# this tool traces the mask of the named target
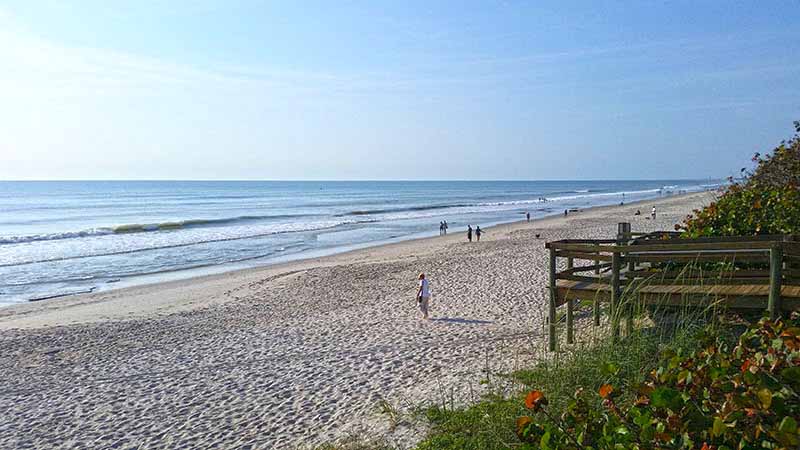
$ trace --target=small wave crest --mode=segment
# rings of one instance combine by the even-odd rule
[[[54,233],[0,237],[0,245],[7,244],[16,244],[40,241],[49,241],[81,238],[114,234],[125,234],[175,230],[193,227],[212,226],[251,221],[297,217],[303,217],[303,215],[245,215],[233,217],[212,219],[192,219],[177,221],[169,221],[157,223],[142,223],[126,224],[107,227],[101,227],[78,231],[73,231]]]
[[[403,212],[424,211],[442,209],[463,207],[478,206],[474,204],[445,204],[443,205],[431,205],[415,206],[396,208],[375,209],[367,210],[356,210],[337,215],[340,217],[347,216],[357,216]]]

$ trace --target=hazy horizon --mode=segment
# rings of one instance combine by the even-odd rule
[[[752,153],[767,151],[792,134],[792,121],[800,118],[799,64],[794,56],[800,53],[800,11],[795,3],[717,4],[686,2],[626,5],[593,2],[501,3],[412,2],[399,4],[241,1],[234,4],[211,0],[188,3],[74,1],[36,2],[9,0],[0,9],[0,180],[113,180],[284,181],[383,180],[638,180],[725,178],[748,166]]]

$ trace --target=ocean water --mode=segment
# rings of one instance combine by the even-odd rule
[[[534,218],[561,213],[568,208],[581,208],[660,197],[684,191],[699,191],[719,185],[708,181],[649,181],[537,181],[303,182],[227,182],[150,181],[0,182],[0,305],[50,297],[261,265],[416,237],[437,235],[439,221],[448,220],[450,233],[462,233],[468,224],[486,226],[523,219],[526,211]]]

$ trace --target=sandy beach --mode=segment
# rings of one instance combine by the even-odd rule
[[[462,403],[479,394],[487,370],[500,373],[531,362],[533,350],[544,345],[539,335],[546,310],[547,258],[543,243],[553,239],[613,237],[618,222],[631,222],[634,231],[670,230],[694,209],[708,203],[714,194],[703,192],[619,206],[597,208],[526,223],[520,222],[488,228],[479,242],[468,243],[462,230],[452,230],[448,236],[421,239],[267,267],[0,308],[0,448],[302,448],[354,434],[378,435],[407,448],[422,436],[423,430],[394,424],[380,409],[384,403],[401,409],[446,397]],[[431,321],[420,320],[414,304],[417,273],[428,273],[433,296]],[[658,206],[657,220],[649,220],[651,205]]]

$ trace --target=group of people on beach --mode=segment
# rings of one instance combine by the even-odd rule
[[[476,226],[475,231],[474,229],[474,234],[476,238],[476,241],[480,241],[480,238],[483,232],[480,228],[480,226]],[[468,225],[467,234],[467,238],[469,242],[472,242],[473,230],[471,226],[472,225]]]
[[[483,231],[477,224],[474,230],[471,225],[468,225],[467,230],[467,240],[472,243],[473,233],[477,241],[480,241],[480,238],[483,233]],[[439,229],[440,235],[446,235],[448,230],[449,226],[446,220],[440,222]],[[530,213],[527,213],[527,219],[530,223]]]
[[[655,204],[652,208],[651,213],[651,217],[654,221],[656,218],[657,212]],[[637,209],[636,213],[634,215],[638,216],[641,215],[641,211]]]

